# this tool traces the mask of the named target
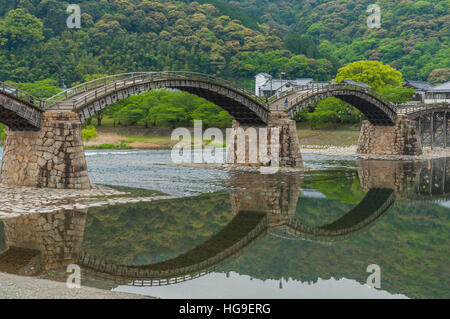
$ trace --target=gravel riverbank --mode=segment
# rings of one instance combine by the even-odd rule
[[[357,154],[357,145],[346,146],[338,147],[340,146],[305,145],[301,146],[300,150],[302,154],[307,154],[324,155],[340,157],[354,156],[358,158],[365,159],[372,159],[395,160],[425,160],[429,159],[446,157],[450,157],[450,148],[433,148],[432,150],[428,147],[423,147],[423,154],[418,156],[396,155],[365,155]]]
[[[66,189],[52,189],[29,187],[12,187],[0,185],[0,219],[9,218],[13,218],[23,214],[46,213],[50,213],[64,209],[69,210],[77,209],[81,210],[93,207],[148,201],[171,198],[171,196],[153,195],[155,196],[133,196],[128,192],[122,192],[106,186],[93,184],[91,189],[86,190]]]
[[[82,287],[79,289],[68,289],[65,283],[64,283],[29,277],[18,276],[4,273],[0,273],[0,299],[151,299],[153,298],[140,295],[104,290],[88,287]]]

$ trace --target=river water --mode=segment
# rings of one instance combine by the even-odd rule
[[[65,271],[67,263],[76,263],[82,267],[82,285],[168,298],[450,298],[449,244],[450,214],[450,159],[416,162],[360,161],[353,158],[338,159],[326,156],[304,156],[304,164],[309,170],[297,173],[266,175],[170,165],[170,151],[135,150],[131,151],[86,151],[90,179],[94,183],[152,189],[180,197],[176,199],[93,208],[86,211],[71,211],[43,215],[39,222],[9,219],[0,224],[0,271],[31,275],[64,282],[68,275]],[[38,235],[24,238],[27,231]]]

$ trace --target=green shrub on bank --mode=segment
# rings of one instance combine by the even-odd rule
[[[116,144],[102,144],[94,146],[89,146],[85,147],[85,149],[92,150],[113,150],[127,149],[131,149],[135,148],[130,145],[126,144],[126,142],[124,141],[120,141],[120,143]]]
[[[85,129],[82,130],[82,136],[83,140],[87,141],[98,136],[96,128],[92,125],[87,125]]]

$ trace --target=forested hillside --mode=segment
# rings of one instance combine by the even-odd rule
[[[246,54],[255,53],[276,57],[276,61],[262,62],[271,65],[265,71],[278,72],[288,64],[294,77],[306,75],[325,80],[330,78],[336,69],[328,59],[313,59],[300,55],[294,55],[283,48],[282,37],[268,27],[259,27],[258,30],[247,27],[240,21],[223,14],[212,4],[187,3],[182,1],[150,1],[146,0],[122,1],[117,0],[79,1],[82,13],[81,29],[68,29],[66,25],[68,2],[52,0],[41,1],[33,0],[11,1],[2,1],[0,13],[3,17],[0,21],[0,41],[2,48],[0,55],[0,80],[11,80],[17,82],[28,82],[50,78],[57,80],[60,86],[64,80],[67,85],[84,80],[86,74],[106,74],[135,71],[152,70],[190,70],[219,75],[226,78],[241,79],[252,78],[256,72],[262,71],[260,65],[246,59]]]
[[[295,32],[308,35],[316,42],[320,50],[334,56],[343,64],[359,60],[380,60],[384,63],[392,66],[402,72],[404,78],[425,80],[431,75],[430,80],[434,82],[442,82],[450,79],[450,50],[449,46],[450,26],[450,0],[401,0],[397,1],[383,0],[337,0],[333,1],[321,0],[244,0],[242,1],[229,1],[233,6],[246,12],[260,17],[260,22],[266,24],[272,29],[278,30],[281,34]],[[381,29],[369,29],[366,24],[367,19],[370,14],[366,12],[368,5],[375,3],[381,7]]]
[[[283,0],[279,1],[257,0],[232,1],[220,0],[158,0],[84,0],[76,1],[42,0],[0,0],[0,80],[23,82],[51,79],[59,86],[68,85],[85,80],[87,74],[105,74],[149,70],[184,70],[199,71],[241,81],[250,87],[250,81],[257,72],[277,74],[283,70],[290,77],[312,77],[318,80],[330,80],[335,76],[337,68],[349,62],[363,59],[380,60],[400,70],[406,79],[438,79],[442,82],[447,79],[450,65],[449,32],[450,0],[408,1],[378,1],[382,14],[381,29],[370,29],[366,26],[367,6],[373,0],[338,0],[334,1],[314,0]],[[82,14],[80,29],[67,29],[66,20],[69,15],[65,10],[70,3],[79,3]]]

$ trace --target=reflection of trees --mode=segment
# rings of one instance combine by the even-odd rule
[[[96,208],[91,208],[87,217],[85,237],[82,250],[91,255],[99,256],[120,264],[143,265],[158,262],[175,257],[191,249],[212,237],[228,224],[232,218],[231,207],[229,201],[229,195],[225,193],[216,193],[191,197],[143,203],[130,204]]]
[[[334,240],[346,236],[352,235],[372,225],[376,220],[390,209],[395,200],[394,191],[390,189],[374,188],[369,190],[365,197],[361,201],[361,202],[339,218],[325,225],[314,227],[304,224],[292,217],[284,227],[291,234],[302,237],[312,239],[316,239],[323,238],[327,240]]]
[[[139,280],[139,285],[144,285],[144,280],[149,285],[167,285],[192,279],[205,274],[214,269],[220,263],[240,252],[266,230],[267,226],[267,217],[264,213],[248,211],[242,211],[234,217],[230,223],[218,233],[208,240],[202,243],[189,251],[174,258],[157,263],[139,266],[127,266],[109,262],[97,256],[83,255],[78,262],[82,266],[86,267],[88,271],[93,271],[101,276],[127,278],[134,280]]]
[[[449,260],[448,250],[449,236],[447,231],[450,226],[447,208],[426,203],[418,203],[396,202],[393,208],[364,233],[360,233],[346,240],[330,243],[307,241],[293,241],[271,236],[267,236],[256,243],[243,255],[223,267],[224,271],[233,271],[263,280],[270,279],[290,278],[301,281],[317,282],[317,278],[328,279],[350,278],[364,284],[368,275],[365,271],[368,264],[375,263],[381,266],[382,274],[382,289],[394,293],[403,293],[410,297],[419,298],[428,298],[433,297],[448,298],[450,289],[447,267]],[[315,206],[324,199],[311,199],[307,205]]]

